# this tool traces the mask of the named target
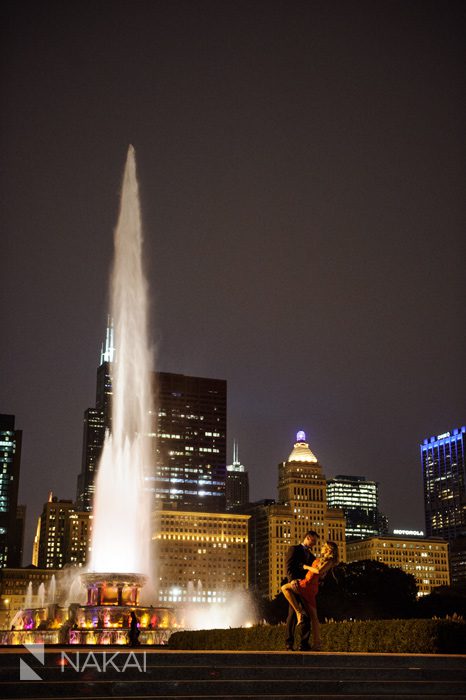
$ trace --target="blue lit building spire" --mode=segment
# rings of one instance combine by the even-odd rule
[[[287,462],[301,462],[316,463],[319,462],[311,450],[310,451],[309,445],[306,439],[306,435],[303,430],[299,430],[296,434],[296,442]]]

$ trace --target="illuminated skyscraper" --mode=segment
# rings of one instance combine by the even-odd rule
[[[156,437],[155,470],[152,486],[156,501],[165,507],[169,506],[182,510],[203,510],[207,512],[220,512],[225,510],[227,383],[223,380],[204,378],[168,373],[155,373],[154,377],[157,412],[154,433]]]
[[[59,500],[50,493],[49,499],[44,505],[42,514],[40,518],[40,533],[38,551],[38,566],[43,569],[50,568],[56,569],[61,568],[66,564],[66,544],[69,516],[74,510],[73,502],[70,500]]]
[[[240,462],[238,456],[238,444],[234,441],[233,450],[233,464],[227,466],[225,491],[226,495],[226,509],[231,510],[243,506],[249,502],[249,480],[248,473],[245,468]]]
[[[22,430],[15,430],[15,415],[0,414],[0,568],[7,567],[16,567],[21,565],[21,554],[22,544],[20,540],[22,534],[18,529],[18,493],[20,469],[22,434]]]
[[[148,466],[148,484],[158,505],[172,508],[220,512],[225,509],[226,452],[226,409],[227,381],[168,373],[153,373],[153,386],[155,410],[153,417],[153,464]],[[110,321],[101,355],[101,363],[97,371],[96,406],[85,411],[84,418],[82,465],[81,472],[78,477],[76,506],[79,511],[92,511],[95,476],[103,446],[106,430],[111,428],[112,371],[114,358],[113,331]]]
[[[288,505],[292,510],[295,522],[295,528],[294,539],[300,543],[308,530],[312,529],[318,533],[319,541],[318,546],[324,542],[329,540],[337,543],[340,551],[340,559],[345,560],[346,553],[345,538],[345,520],[343,512],[339,509],[328,509],[326,492],[327,486],[326,478],[321,465],[307,443],[304,431],[299,431],[292,451],[287,460],[279,464],[278,499],[279,503]]]
[[[466,534],[466,478],[465,439],[466,427],[464,427],[424,440],[420,446],[424,485],[424,493],[426,528],[426,536],[435,536],[450,540]]]
[[[346,518],[346,540],[361,539],[379,534],[380,520],[378,504],[378,483],[368,480],[363,476],[353,476],[339,475],[327,481],[327,503],[330,508],[342,508]]]
[[[103,446],[106,428],[104,411],[97,408],[89,408],[84,412],[83,431],[82,470],[78,477],[76,503],[79,510],[91,512],[94,492],[94,483],[98,462],[100,458]]]
[[[450,542],[451,570],[452,583],[466,582],[466,473],[465,442],[466,426],[426,439],[420,446],[422,468],[423,472],[426,531],[427,536],[442,537]]]
[[[60,500],[51,493],[48,500],[44,505],[42,513],[38,521],[38,526],[33,548],[33,564],[43,569],[60,569],[66,564],[77,566],[82,566],[87,563],[90,550],[92,525],[92,515],[88,512],[78,512],[71,500]]]

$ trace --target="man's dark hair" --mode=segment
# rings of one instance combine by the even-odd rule
[[[318,539],[318,535],[315,531],[311,530],[305,533],[304,538],[309,537],[313,537],[317,539]]]

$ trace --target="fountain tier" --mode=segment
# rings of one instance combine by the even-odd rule
[[[147,581],[147,577],[141,574],[135,574],[95,573],[94,572],[81,574],[81,582],[87,591],[87,606],[139,606],[139,601],[140,590]]]

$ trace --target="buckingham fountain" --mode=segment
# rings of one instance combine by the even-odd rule
[[[111,314],[114,323],[115,353],[113,369],[112,428],[106,435],[96,480],[93,514],[92,549],[89,570],[79,575],[83,602],[66,602],[60,606],[52,599],[35,608],[25,606],[13,619],[11,630],[3,632],[2,643],[128,644],[130,612],[134,612],[139,621],[141,643],[158,644],[165,643],[176,624],[173,609],[140,605],[140,591],[151,579],[151,494],[145,486],[145,480],[151,460],[149,439],[152,399],[150,375],[152,364],[147,331],[148,301],[147,284],[142,267],[142,229],[134,148],[130,145],[124,173],[119,215],[114,237],[114,259],[111,280]]]

